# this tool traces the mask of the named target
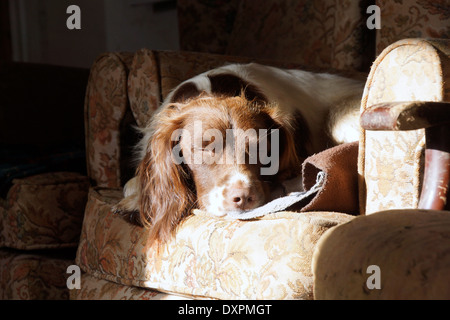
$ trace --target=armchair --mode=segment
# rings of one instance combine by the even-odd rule
[[[429,174],[425,163],[434,163],[433,129],[387,132],[370,119],[364,124],[358,151],[353,144],[333,153],[337,160],[344,154],[350,161],[335,170],[346,172],[338,178],[329,171],[327,183],[348,182],[346,190],[352,206],[342,206],[337,195],[319,193],[300,213],[280,212],[255,221],[225,221],[209,217],[207,213],[196,211],[182,225],[174,241],[159,252],[147,242],[145,230],[128,224],[110,210],[122,195],[121,188],[134,171],[129,165],[136,134],[132,126],[141,126],[149,119],[159,103],[176,84],[198,73],[228,62],[245,62],[251,60],[288,68],[320,67],[344,70],[367,70],[376,53],[381,53],[372,68],[362,102],[363,119],[382,104],[391,111],[398,110],[398,102],[423,101],[448,104],[448,42],[417,40],[396,43],[384,51],[387,45],[406,37],[448,37],[448,25],[444,10],[427,1],[376,1],[382,10],[383,29],[368,31],[365,24],[364,8],[368,5],[366,1],[267,1],[267,6],[246,2],[231,1],[224,6],[222,1],[195,2],[188,0],[179,0],[181,45],[184,50],[215,52],[231,56],[142,50],[136,53],[109,53],[101,55],[92,66],[85,102],[86,151],[90,189],[86,196],[87,178],[79,175],[52,174],[16,181],[8,200],[1,202],[0,226],[1,298],[67,298],[64,275],[67,265],[74,263],[70,247],[78,246],[75,263],[82,267],[81,289],[71,289],[71,299],[270,298],[326,299],[331,298],[448,298],[448,211],[424,211],[416,208],[430,208],[426,194],[437,200],[440,209],[448,210],[447,192],[442,193],[448,183]],[[42,210],[25,210],[19,195],[43,192],[56,186],[66,186],[74,195],[71,199],[88,198],[80,241],[78,241],[84,201],[76,201],[76,209],[50,213],[45,228],[32,229],[42,216]],[[368,265],[378,265],[381,271],[381,289],[370,289],[367,285]],[[312,170],[327,170],[336,166],[318,161]],[[444,177],[448,174],[448,163],[439,161]],[[438,160],[448,149],[438,151]],[[54,193],[52,200],[58,201],[62,198]],[[269,57],[279,62],[260,60]],[[400,109],[409,110],[403,103]]]
[[[287,212],[254,222],[224,221],[198,211],[184,222],[175,239],[161,250],[147,240],[145,229],[130,224],[111,212],[111,207],[123,197],[121,187],[126,180],[121,161],[129,161],[125,154],[132,144],[122,144],[133,140],[126,136],[130,132],[123,127],[128,124],[144,125],[161,99],[178,83],[196,74],[227,62],[248,61],[242,58],[208,54],[165,52],[142,50],[133,55],[123,54],[105,54],[98,58],[91,72],[86,99],[86,120],[88,160],[88,171],[96,186],[90,189],[76,262],[84,272],[81,279],[82,289],[70,291],[72,299],[166,298],[175,297],[204,298],[310,298],[312,291],[312,276],[309,263],[311,250],[319,235],[331,226],[349,219],[350,215],[328,212],[299,215]],[[254,235],[258,240],[249,241],[249,234]],[[274,229],[280,230],[271,236],[269,231]],[[240,276],[244,269],[247,277]]]
[[[281,212],[251,221],[226,221],[197,210],[181,224],[175,239],[161,250],[147,241],[145,230],[129,224],[111,212],[111,207],[122,197],[121,184],[126,180],[120,167],[127,149],[122,143],[129,140],[124,125],[128,123],[144,124],[163,97],[178,83],[187,78],[224,62],[246,61],[246,59],[207,54],[163,52],[142,50],[133,55],[106,54],[99,58],[91,73],[86,106],[88,162],[90,177],[98,184],[90,190],[76,262],[83,270],[81,290],[71,290],[71,299],[117,299],[121,298],[140,299],[196,298],[205,299],[320,299],[352,296],[353,285],[364,292],[371,291],[365,287],[366,274],[361,271],[356,272],[364,282],[347,281],[353,270],[362,270],[361,259],[343,259],[337,264],[340,256],[373,252],[366,247],[353,249],[350,244],[372,243],[374,238],[366,230],[389,237],[394,226],[389,222],[396,219],[401,226],[405,219],[419,225],[426,219],[426,213],[413,209],[418,207],[423,170],[425,132],[421,129],[405,133],[362,130],[358,158],[360,216],[330,211],[329,207],[307,207],[302,213]],[[447,101],[445,86],[448,42],[411,39],[392,44],[377,60],[368,79],[362,103],[363,111],[373,104],[389,101],[407,100]],[[440,271],[434,260],[427,260],[428,270],[441,281],[448,279]],[[381,298],[411,298],[410,291],[391,295],[385,293]],[[433,219],[447,219],[447,211],[432,212],[429,216]],[[379,217],[377,222],[387,224],[382,231],[372,228],[373,217]],[[345,176],[350,181],[357,181],[355,157],[354,175]],[[411,247],[405,246],[403,258],[408,260]],[[382,253],[387,241],[378,243],[377,250]],[[393,270],[391,263],[380,266],[382,270]],[[120,88],[121,95],[109,95],[114,89]],[[407,86],[397,92],[396,87],[406,82]],[[448,298],[447,292],[439,291],[439,297]],[[99,114],[107,115],[107,118],[94,119]],[[442,257],[444,251],[437,249],[436,254]],[[349,228],[355,232],[342,235]],[[101,110],[112,106],[115,111]],[[395,209],[401,213],[388,215]],[[425,290],[422,297],[430,297]],[[366,229],[358,229],[362,223]]]

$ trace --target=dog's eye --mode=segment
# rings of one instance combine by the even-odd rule
[[[215,135],[214,137],[213,135],[210,140],[203,140],[202,143],[202,147],[203,151],[207,152],[214,155],[220,153],[222,150],[223,144],[219,143],[222,141],[220,139],[216,139]]]
[[[217,148],[215,148],[213,143],[210,144],[204,148],[202,149],[206,152],[213,154],[215,154],[217,150],[215,149]]]
[[[192,145],[192,150],[194,151],[198,151],[211,154],[215,154],[219,152],[221,150],[217,150],[217,147],[215,143],[210,143],[208,144],[203,145],[205,146],[199,147],[194,145],[193,147]]]
[[[206,148],[210,145],[214,144],[214,143],[216,139],[216,137],[215,136],[211,136],[211,137],[208,141],[207,139],[202,141],[202,148]]]
[[[221,148],[219,144],[213,142],[208,144],[203,148],[201,149],[205,152],[213,156],[216,155],[220,154],[222,152]]]

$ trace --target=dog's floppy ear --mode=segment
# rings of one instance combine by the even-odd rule
[[[303,143],[304,139],[295,136],[295,129],[298,124],[296,119],[289,115],[282,112],[277,106],[265,108],[273,124],[271,128],[279,130],[279,168],[276,178],[281,181],[292,178],[301,174],[301,164],[304,159],[302,159],[303,152],[305,154]]]
[[[184,116],[176,106],[166,107],[165,112],[158,117],[154,132],[150,140],[146,153],[137,170],[137,175],[140,186],[139,203],[140,219],[143,225],[150,228],[150,239],[166,241],[169,240],[180,221],[187,215],[194,204],[196,199],[195,189],[190,172],[186,164],[176,162],[173,156],[173,151],[178,141],[173,138],[172,134],[178,130],[181,130]]]
[[[167,106],[156,116],[152,125],[153,131],[146,147],[145,154],[138,166],[135,178],[126,185],[125,194],[129,193],[116,207],[118,212],[128,220],[149,228],[149,240],[157,240],[166,241],[170,239],[180,221],[187,216],[195,203],[196,199],[195,189],[188,166],[174,159],[173,152],[180,139],[173,139],[173,132],[181,132],[184,116],[179,104],[172,104]]]

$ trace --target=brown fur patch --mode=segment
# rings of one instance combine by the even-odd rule
[[[198,89],[195,83],[191,82],[187,82],[183,84],[178,88],[177,88],[172,97],[171,102],[185,103],[189,100],[194,98],[200,95],[201,93]]]
[[[266,102],[267,98],[255,87],[237,76],[230,74],[220,74],[216,75],[209,75],[208,78],[210,79],[211,87],[211,91],[213,95],[216,95],[228,97],[232,97],[241,96],[242,91],[244,91],[245,98],[250,101],[257,100],[255,101]]]

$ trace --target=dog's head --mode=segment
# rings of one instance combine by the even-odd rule
[[[143,159],[139,165],[133,187],[127,186],[129,196],[118,207],[120,211],[131,211],[134,202],[139,214],[134,216],[139,223],[150,227],[150,239],[168,240],[181,220],[194,208],[199,208],[219,216],[231,211],[243,211],[255,208],[267,202],[271,184],[275,183],[299,174],[300,164],[295,148],[293,119],[288,114],[283,114],[277,106],[258,99],[250,99],[243,93],[235,97],[201,95],[181,102],[168,103],[154,118]]]

